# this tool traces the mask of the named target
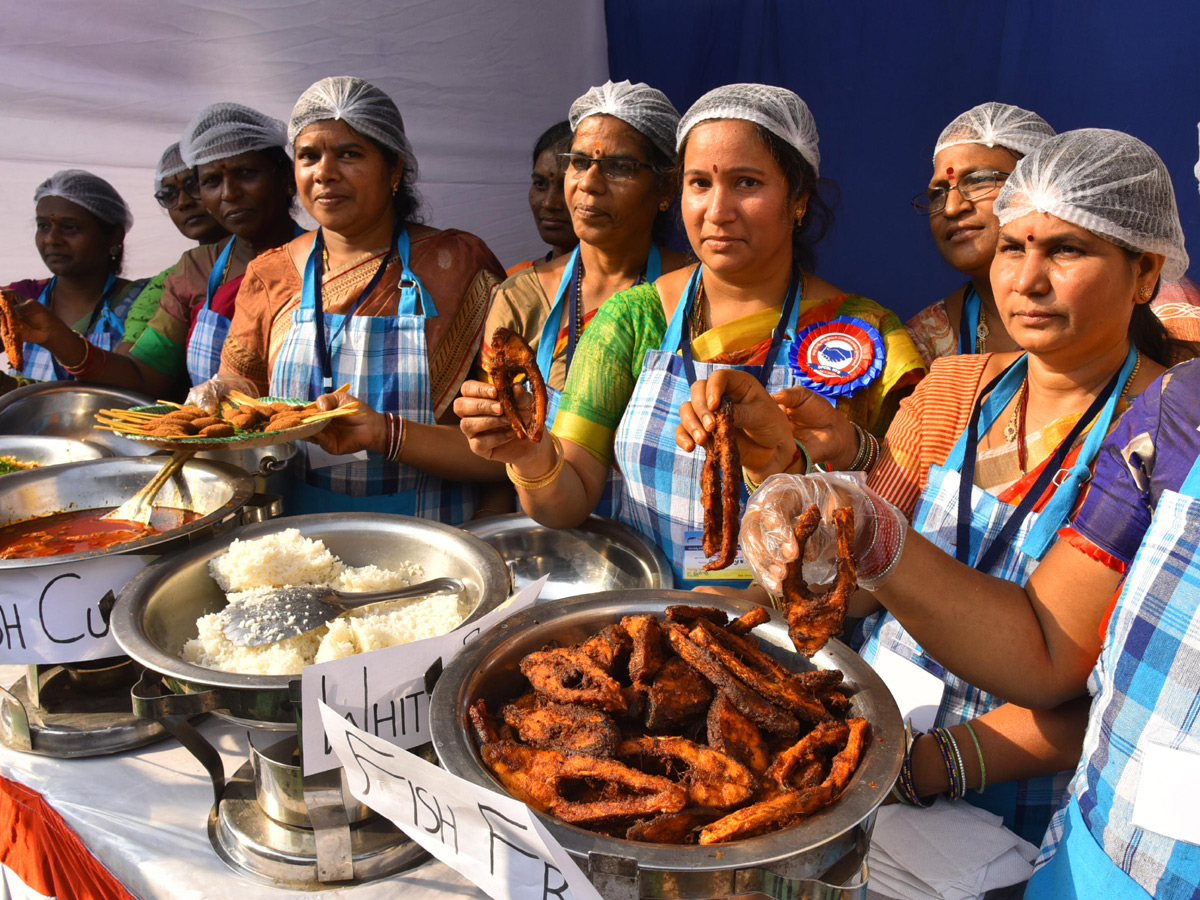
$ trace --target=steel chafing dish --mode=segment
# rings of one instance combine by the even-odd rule
[[[30,435],[10,435],[0,434],[0,457],[11,457],[21,463],[33,463],[40,468],[109,457],[113,455],[112,450],[99,444],[86,441],[63,437]]]
[[[18,388],[0,397],[0,434],[28,434],[67,437],[99,443],[121,456],[142,456],[153,452],[153,448],[94,427],[96,411],[107,408],[127,408],[153,403],[152,399],[135,392],[116,388],[73,381],[58,381],[33,384]]]
[[[865,854],[876,811],[898,774],[903,750],[902,724],[897,706],[883,683],[868,665],[841,643],[833,640],[809,662],[792,651],[783,616],[773,612],[770,621],[754,630],[764,648],[797,671],[813,667],[841,669],[852,691],[852,714],[866,717],[872,726],[868,748],[845,793],[833,805],[793,827],[759,837],[717,845],[685,846],[638,843],[604,836],[543,816],[548,830],[576,860],[607,899],[628,900],[639,898],[718,898],[760,892],[779,898],[859,898],[865,896]],[[491,709],[526,690],[517,662],[525,655],[552,642],[573,644],[632,613],[653,613],[661,617],[669,604],[717,605],[736,617],[751,606],[735,598],[675,591],[610,591],[558,601],[550,607],[540,605],[515,615],[468,646],[444,671],[432,695],[430,715],[434,747],[444,768],[478,785],[503,790],[482,763],[466,719],[469,705],[483,697]]]

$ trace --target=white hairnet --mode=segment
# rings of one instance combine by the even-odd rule
[[[1055,135],[1054,129],[1038,114],[1015,106],[994,101],[978,105],[958,116],[944,128],[935,146],[934,157],[945,148],[965,144],[982,144],[989,147],[1000,146],[1022,156],[1027,155],[1043,143],[1047,138]]]
[[[287,146],[286,128],[283,122],[246,106],[235,103],[216,103],[202,110],[185,129],[180,141],[180,151],[183,161],[191,168],[248,152],[276,146],[283,148]]]
[[[132,213],[122,198],[110,183],[96,175],[80,169],[60,170],[35,189],[34,200],[35,204],[45,197],[60,197],[70,201],[85,209],[103,223],[109,225],[120,225],[127,233],[133,225]]]
[[[183,161],[179,143],[175,142],[166,148],[159,161],[155,174],[154,188],[156,193],[162,190],[163,179],[188,171],[190,167]]]
[[[1115,244],[1132,251],[1162,254],[1167,258],[1161,276],[1167,280],[1177,280],[1186,272],[1189,261],[1170,176],[1161,159],[1147,144],[1125,133],[1103,129],[1079,129],[1051,137],[1016,165],[993,205],[1002,226],[1032,212],[1046,213],[1083,228]]]
[[[345,121],[351,128],[387,147],[404,160],[406,169],[416,175],[416,160],[410,143],[406,136],[401,115],[396,105],[388,95],[376,86],[358,77],[337,76],[324,78],[310,86],[299,98],[292,112],[287,131],[288,142],[293,144],[300,133],[309,125],[315,122],[332,119]]]
[[[669,159],[674,157],[675,150],[674,137],[680,115],[664,93],[641,82],[635,84],[626,80],[616,83],[610,81],[590,89],[572,103],[569,112],[569,125],[574,132],[583,119],[596,115],[610,115],[628,124],[644,136]]]
[[[819,137],[814,119],[806,103],[792,91],[776,86],[741,82],[717,88],[700,97],[682,117],[677,132],[677,148],[681,146],[692,127],[703,121],[717,119],[741,119],[760,125],[796,149],[819,176],[820,154],[818,148]]]

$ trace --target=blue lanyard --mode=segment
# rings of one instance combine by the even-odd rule
[[[982,552],[974,568],[987,572],[994,566],[1042,495],[1059,474],[1066,457],[1085,427],[1099,415],[1074,464],[1047,504],[1021,548],[1028,555],[1039,560],[1053,541],[1058,528],[1066,522],[1083,483],[1090,478],[1089,464],[1095,457],[1112,421],[1120,395],[1117,389],[1130,376],[1137,359],[1137,350],[1131,348],[1122,367],[1107,383],[1062,442],[994,540]],[[976,402],[966,431],[947,460],[946,466],[952,468],[961,457],[961,472],[958,503],[956,559],[971,566],[971,525],[972,517],[971,496],[980,431],[991,427],[999,414],[1016,393],[1027,372],[1028,356],[1024,354],[985,387]]]
[[[577,321],[578,300],[582,273],[582,261],[578,244],[568,258],[553,304],[540,336],[537,357],[538,368],[544,379],[548,380],[564,306],[569,303],[568,320],[568,342],[565,362],[569,371],[578,338],[581,323]],[[651,245],[646,264],[634,285],[656,281],[662,274],[661,255],[657,245]]]
[[[236,241],[236,236],[232,236],[220,253],[208,278],[207,283],[206,299],[204,309],[209,309],[215,292],[223,283],[226,270],[230,261],[231,252]]]
[[[973,283],[968,283],[965,290],[959,331],[958,350],[959,355],[976,354],[978,325],[981,311],[981,299],[974,287]]]
[[[771,342],[764,363],[760,366],[746,366],[765,388],[783,343],[784,337],[791,324],[793,313],[798,308],[801,280],[800,266],[794,264],[790,281],[778,322],[773,330]],[[690,326],[691,311],[696,299],[702,275],[702,266],[698,266],[689,280],[680,304],[682,308],[682,331],[679,347],[682,353],[684,368],[689,384],[694,383],[697,379],[694,362]]]
[[[107,278],[100,300],[93,309],[87,325],[82,333],[85,338],[89,337],[102,317],[111,320],[109,324],[113,326],[118,333],[123,335],[124,331],[123,324],[110,312],[110,304],[117,291],[117,281],[115,275],[110,273]],[[49,307],[49,302],[57,281],[57,276],[54,276],[42,291],[38,298],[38,302],[45,306]]]

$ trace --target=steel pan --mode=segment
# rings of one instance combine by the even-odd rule
[[[776,897],[857,897],[865,894],[865,882],[844,890],[818,881],[835,864],[851,861],[851,872],[861,867],[875,814],[899,772],[903,751],[903,731],[899,711],[887,687],[863,660],[838,641],[832,641],[810,661],[793,652],[782,615],[773,611],[769,622],[754,629],[762,647],[796,671],[817,668],[841,668],[852,694],[852,714],[867,718],[871,728],[867,749],[843,796],[831,806],[791,828],[745,840],[713,845],[684,846],[642,843],[603,836],[542,815],[546,827],[579,864],[606,898],[719,898],[760,891]],[[575,644],[629,614],[652,613],[661,617],[669,604],[716,605],[735,617],[753,607],[749,603],[725,596],[645,590],[609,592],[567,599],[516,614],[466,647],[442,674],[431,697],[430,720],[434,747],[445,769],[476,784],[504,792],[480,758],[466,717],[469,706],[482,697],[492,710],[528,689],[517,667],[521,657],[550,643]]]
[[[114,455],[112,450],[97,443],[64,437],[37,435],[21,435],[0,434],[0,456],[10,456],[22,462],[35,463],[41,468],[69,463],[109,457]]]
[[[119,456],[145,456],[154,449],[95,427],[95,412],[108,408],[125,408],[150,404],[154,400],[138,393],[118,388],[72,381],[57,381],[27,385],[0,396],[0,434],[29,434],[68,437],[97,443],[107,447]]]

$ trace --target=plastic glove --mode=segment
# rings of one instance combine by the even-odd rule
[[[822,512],[822,524],[807,542],[803,568],[805,580],[810,584],[824,584],[835,580],[837,546],[832,514],[836,508],[848,506],[854,511],[855,541],[859,586],[872,591],[883,584],[902,550],[908,523],[900,510],[867,487],[862,473],[835,473],[817,472],[807,475],[776,475],[767,479],[751,497],[742,520],[739,539],[742,553],[755,575],[755,580],[773,594],[780,594],[788,564],[796,558],[798,550],[794,535],[795,522],[809,506],[816,504]]]
[[[210,414],[215,414],[222,399],[234,389],[253,397],[258,397],[259,390],[256,384],[249,380],[235,375],[222,375],[218,374],[206,381],[192,387],[185,398],[185,404],[198,406]]]

